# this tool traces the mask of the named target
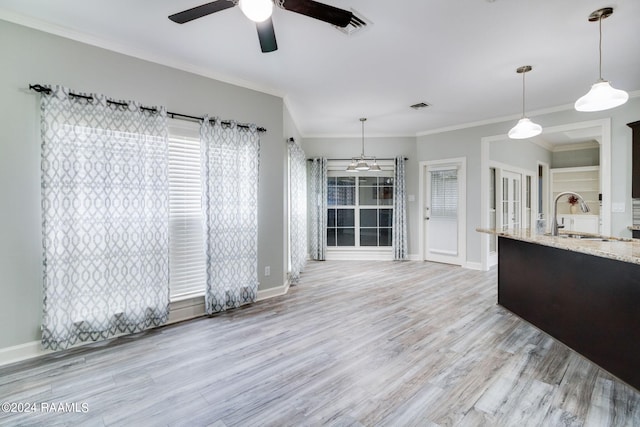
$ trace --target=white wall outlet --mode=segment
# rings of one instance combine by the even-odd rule
[[[270,266],[266,266],[264,271],[264,275],[266,276],[270,276]]]
[[[410,194],[409,196],[408,194],[408,201],[411,202],[415,202],[415,195]]]

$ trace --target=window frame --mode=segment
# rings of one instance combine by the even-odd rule
[[[179,261],[175,258],[180,256],[184,252],[178,253],[171,238],[176,236],[172,234],[172,221],[176,220],[175,216],[172,216],[172,208],[173,204],[171,196],[172,192],[171,165],[174,158],[172,154],[173,141],[180,140],[185,140],[197,143],[199,152],[198,159],[199,170],[197,175],[201,176],[201,169],[202,162],[200,146],[201,142],[200,133],[200,124],[195,122],[190,122],[181,120],[169,119],[167,134],[169,141],[169,163],[170,211],[169,215],[170,233],[170,266]],[[180,289],[176,289],[175,277],[171,272],[175,272],[175,268],[170,268],[169,293],[171,303],[178,302],[200,297],[204,297],[206,288],[206,257],[204,247],[204,231],[200,234],[202,248],[191,249],[196,252],[200,251],[202,257],[200,267],[192,267],[192,271],[187,274],[194,274],[202,282],[198,285],[187,286],[181,284]],[[200,201],[199,208],[200,230],[203,230],[204,218],[202,208],[202,189],[200,184],[198,197]],[[192,213],[195,206],[191,205]],[[185,270],[183,267],[179,270]],[[195,229],[199,229],[196,225]]]
[[[379,246],[379,232],[377,233],[378,245],[374,246],[360,245],[360,233],[361,227],[360,214],[360,210],[373,209],[377,210],[378,223],[375,229],[388,228],[392,234],[392,223],[387,227],[380,227],[379,221],[380,209],[389,209],[393,219],[393,189],[395,181],[391,187],[392,198],[390,205],[360,205],[360,185],[358,177],[383,177],[394,178],[394,165],[393,161],[377,161],[383,172],[366,172],[350,173],[345,171],[349,162],[329,160],[327,177],[355,177],[355,205],[329,205],[327,199],[327,211],[330,209],[354,209],[354,246],[331,246],[327,243],[327,254],[339,257],[343,253],[349,253],[353,255],[358,252],[365,254],[379,253],[382,257],[392,253],[391,237],[389,237],[389,246]],[[330,228],[327,223],[326,232]]]

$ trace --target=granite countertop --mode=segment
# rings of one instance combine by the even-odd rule
[[[568,237],[566,232],[556,237],[545,234],[538,234],[532,233],[530,229],[507,230],[506,231],[491,229],[477,228],[476,231],[527,242],[598,256],[631,263],[640,264],[640,240],[597,236],[580,233],[570,233],[573,235],[581,235],[585,237],[599,238],[607,240],[593,240]]]
[[[640,231],[640,225],[632,225],[627,227],[629,230],[633,230]]]

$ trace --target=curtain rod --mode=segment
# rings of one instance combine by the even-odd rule
[[[327,161],[349,161],[353,160],[354,158],[327,158]],[[395,160],[395,158],[380,158],[376,157],[376,160],[387,161]],[[310,158],[306,160],[308,161],[312,161],[318,158]],[[367,160],[373,160],[373,156],[368,156],[366,157],[371,157],[371,159],[367,158]],[[404,159],[405,161],[409,160],[409,158],[405,157]],[[356,159],[358,159],[358,157],[355,158]]]
[[[173,118],[188,120],[203,121],[205,117],[200,117],[178,113],[167,112],[167,115]],[[29,89],[40,93],[44,93],[48,95],[51,93],[51,89],[45,86],[38,84],[33,85],[29,84]],[[83,95],[70,92],[68,96],[90,100],[93,100],[92,96]],[[127,106],[127,103],[107,99],[108,103],[120,106]],[[157,108],[152,108],[141,106],[140,109],[144,111],[157,112]],[[240,128],[244,128],[248,129],[250,126],[246,124],[236,124]],[[266,128],[262,127],[257,127],[257,132],[267,132]],[[221,121],[221,124],[226,125],[230,125],[231,121]],[[211,119],[209,120],[213,122],[215,120]]]

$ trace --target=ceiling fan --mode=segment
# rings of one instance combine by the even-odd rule
[[[355,17],[352,12],[341,9],[311,0],[218,0],[168,16],[174,22],[181,24],[233,7],[238,4],[245,15],[250,19],[256,22],[256,26],[261,49],[263,53],[271,52],[277,50],[277,44],[271,14],[272,9],[274,4],[282,9],[311,17],[342,28],[348,26]]]

